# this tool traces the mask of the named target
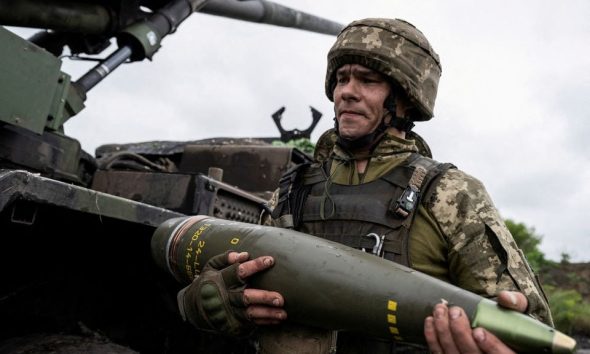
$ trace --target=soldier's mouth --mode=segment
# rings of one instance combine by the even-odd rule
[[[359,111],[349,110],[342,110],[344,111],[340,111],[339,116],[341,119],[344,118],[356,118],[360,116],[364,116],[364,113]]]

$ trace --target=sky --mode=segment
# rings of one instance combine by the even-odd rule
[[[586,139],[590,134],[590,20],[590,3],[586,0],[566,0],[558,2],[546,0],[496,1],[379,0],[367,1],[337,0],[276,0],[281,4],[345,24],[363,17],[387,17],[408,20],[422,31],[440,57],[443,69],[433,120],[418,123],[415,129],[429,144],[436,160],[453,163],[460,169],[482,181],[503,217],[525,223],[543,237],[540,247],[549,259],[560,260],[562,253],[568,253],[573,261],[590,261],[590,145]],[[260,137],[279,136],[270,115],[284,105],[283,126],[287,129],[306,129],[311,123],[310,105],[324,114],[312,137],[312,142],[333,125],[333,108],[323,92],[327,52],[335,40],[332,36],[239,21],[195,13],[179,27],[176,33],[164,39],[160,50],[152,60],[123,65],[88,93],[86,109],[65,124],[66,133],[80,140],[83,148],[91,154],[101,144],[169,140],[180,141],[219,137]],[[65,60],[62,69],[75,79],[91,67],[87,62]]]

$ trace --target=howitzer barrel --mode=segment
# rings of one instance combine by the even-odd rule
[[[132,18],[128,19],[124,16],[136,16],[136,13],[126,14],[120,14],[117,9],[111,8],[99,2],[52,0],[39,1],[35,0],[1,0],[0,5],[0,25],[53,29],[51,30],[89,34],[99,34],[110,33],[120,29],[121,24],[128,24]],[[209,0],[205,1],[187,0],[187,4],[196,5],[197,11],[204,13],[247,21],[300,29],[325,34],[337,35],[344,26],[338,23],[265,0]],[[201,3],[206,5],[201,9]]]
[[[56,0],[48,0],[44,1],[32,0],[2,0],[0,3],[0,24],[10,26],[14,26],[38,28],[46,28],[71,32],[78,32],[88,34],[97,34],[104,33],[113,29],[115,20],[107,8],[99,4],[93,4],[85,2],[80,2]]]
[[[209,0],[206,4],[199,12],[247,21],[269,24],[279,26],[295,28],[325,34],[337,35],[344,26],[341,24],[331,21],[300,11],[268,1],[262,0],[249,0],[245,1],[227,0]]]
[[[251,278],[250,283],[253,288],[277,291],[285,297],[285,308],[291,321],[331,329],[355,331],[395,341],[423,343],[423,320],[432,313],[434,305],[442,301],[461,306],[465,311],[473,326],[481,326],[491,331],[519,352],[572,353],[575,346],[575,341],[550,327],[523,314],[499,308],[494,302],[411,269],[345,246],[291,230],[235,222],[204,216],[194,216],[167,220],[157,229],[152,239],[152,255],[158,265],[172,274],[181,282],[189,283],[197,276],[210,258],[230,250],[249,252],[251,258],[266,255],[273,256],[276,261],[272,268]]]

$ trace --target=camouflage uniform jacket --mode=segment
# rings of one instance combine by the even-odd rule
[[[441,176],[428,203],[421,203],[410,230],[409,245],[410,267],[485,297],[494,298],[500,290],[514,290],[522,292],[527,298],[529,304],[527,313],[548,324],[553,324],[546,298],[537,279],[511,235],[481,182],[469,175],[457,169],[449,169]],[[336,134],[324,134],[317,145],[315,157],[319,162],[331,159],[331,169],[330,174],[332,183],[347,185],[367,183],[380,177],[406,160],[410,154],[419,151],[413,140],[402,139],[386,134],[376,148],[369,161],[364,174],[360,175],[356,170],[356,166],[349,153],[334,144]]]

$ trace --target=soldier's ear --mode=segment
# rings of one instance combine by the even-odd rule
[[[386,114],[383,119],[383,123],[388,127],[391,122],[392,118],[392,116],[391,112],[387,111]]]

